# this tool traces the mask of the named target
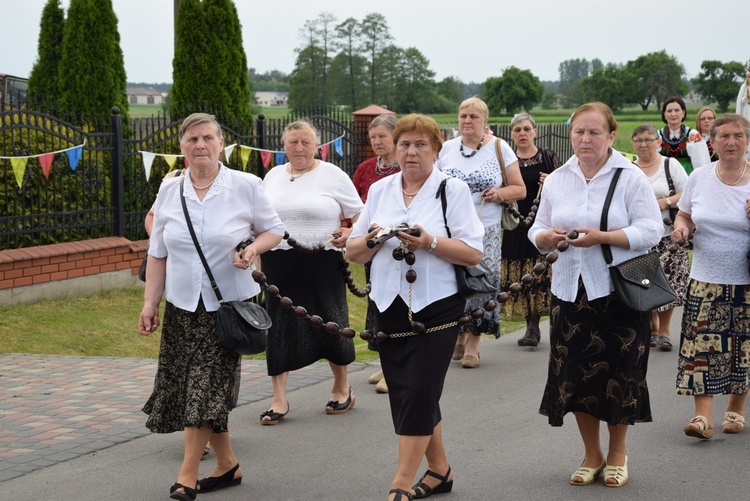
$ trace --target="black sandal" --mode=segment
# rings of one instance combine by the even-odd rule
[[[290,409],[288,401],[287,403],[287,410],[284,414],[273,411],[273,408],[269,409],[260,415],[260,421],[262,425],[275,425],[279,423],[289,412]],[[269,417],[269,420],[264,420],[263,417]]]
[[[237,465],[222,475],[215,477],[207,477],[198,481],[199,489],[200,494],[210,492],[224,488],[233,486],[240,485],[242,481],[242,476],[234,478],[234,476],[240,466],[239,463]]]
[[[393,500],[394,501],[401,501],[403,497],[406,497],[406,500],[410,501],[413,499],[413,495],[408,491],[401,489],[396,488],[398,489],[392,489],[389,491],[389,495],[395,493],[396,495]]]
[[[444,477],[428,469],[417,484],[412,487],[415,493],[412,499],[424,499],[434,494],[438,494],[451,492],[453,484],[453,480],[448,480],[451,472],[450,465]],[[428,475],[441,481],[437,486],[432,488],[423,482],[423,481]]]
[[[349,390],[349,394],[347,399],[344,403],[339,403],[339,401],[335,401],[331,400],[326,405],[326,414],[332,415],[333,414],[339,414],[347,412],[354,407],[356,399],[352,394],[352,388],[350,385]]]
[[[170,498],[181,501],[193,501],[196,499],[197,491],[197,487],[192,489],[179,483],[175,483],[170,489]],[[185,492],[181,492],[177,489],[183,489]]]

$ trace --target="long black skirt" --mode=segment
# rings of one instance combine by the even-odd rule
[[[201,299],[195,312],[179,309],[167,301],[165,309],[157,371],[152,394],[142,409],[148,416],[146,427],[154,433],[169,433],[182,430],[187,426],[201,426],[204,422],[214,432],[226,432],[229,411],[236,406],[240,384],[240,356],[221,347],[218,343],[215,312],[207,312]]]
[[[268,375],[273,376],[305,367],[321,359],[326,359],[337,365],[347,365],[355,360],[354,341],[339,334],[331,334],[322,327],[314,327],[308,319],[296,316],[292,310],[281,307],[279,299],[283,296],[289,297],[295,306],[303,306],[309,315],[318,315],[325,322],[336,322],[341,329],[349,325],[345,283],[341,265],[342,257],[340,252],[331,250],[307,254],[292,249],[267,252],[261,258],[263,271],[269,283],[277,286],[280,291],[279,297],[266,297],[266,306],[273,323],[269,330],[266,354]]]
[[[390,405],[395,431],[398,435],[418,436],[432,435],[435,427],[441,421],[440,400],[446,375],[460,327],[456,326],[425,334],[400,338],[388,339],[380,343],[379,352],[383,372],[388,383]],[[414,321],[422,322],[428,328],[456,321],[463,312],[465,302],[457,294],[435,302],[413,315]],[[387,334],[411,331],[408,319],[408,307],[398,295],[393,303],[383,312],[378,314],[378,327]]]
[[[547,382],[539,413],[549,417],[549,425],[562,427],[564,415],[570,412],[586,413],[611,425],[631,425],[635,423],[652,421],[646,377],[649,353],[650,313],[634,312],[623,305],[614,294],[589,301],[581,281],[575,303],[563,301],[553,295],[551,304],[550,355]]]

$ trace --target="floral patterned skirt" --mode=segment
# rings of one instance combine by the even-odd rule
[[[201,426],[204,422],[214,432],[227,432],[228,413],[236,406],[240,384],[240,356],[221,347],[218,343],[215,312],[207,312],[201,299],[195,312],[179,309],[167,301],[165,309],[157,371],[152,394],[142,409],[148,416],[146,427],[154,433],[169,433],[182,430],[187,426]]]
[[[536,279],[528,286],[524,285],[521,293],[507,301],[503,306],[507,315],[519,315],[524,317],[535,316],[539,317],[548,314],[550,301],[551,271],[551,266],[547,266],[547,271],[540,276],[534,275],[533,268],[539,262],[543,262],[543,257],[540,255],[535,257],[515,260],[502,260],[501,285],[503,290],[508,290],[511,284],[515,282],[521,283],[521,277],[529,273]]]
[[[658,312],[662,312],[678,306],[682,306],[687,293],[687,285],[689,281],[689,276],[690,270],[688,252],[685,247],[678,247],[677,252],[670,252],[668,249],[671,244],[671,237],[664,237],[653,249],[659,254],[661,265],[667,278],[676,295],[676,300],[655,310]]]
[[[483,239],[483,261],[491,271],[489,279],[496,289],[500,290],[501,248],[501,237],[502,231],[501,224],[499,223],[493,226],[486,227]],[[462,326],[461,332],[470,332],[475,335],[479,335],[483,333],[494,335],[496,338],[500,336],[499,321],[499,307],[491,311],[486,311],[483,317],[479,319],[474,319],[468,324]],[[483,308],[485,304],[488,300],[496,298],[496,294],[489,294],[489,295],[466,301],[465,311],[469,313],[477,308]]]
[[[750,285],[732,285],[712,284],[691,279],[689,286],[683,317],[676,386],[678,395],[686,395],[743,394],[747,393],[750,362]]]

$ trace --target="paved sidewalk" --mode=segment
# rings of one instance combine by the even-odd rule
[[[150,395],[157,366],[156,360],[129,358],[75,357],[11,354],[0,356],[0,474],[0,481],[21,476],[29,472],[75,458],[151,433],[145,426],[146,415],[140,410]],[[264,361],[245,361],[242,368],[242,380],[238,406],[272,397],[272,392]],[[329,379],[331,373],[327,363],[318,363],[290,374],[288,388],[293,390]],[[360,370],[363,364],[352,364],[349,370]]]

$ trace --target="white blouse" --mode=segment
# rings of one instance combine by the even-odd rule
[[[267,173],[264,179],[264,186],[272,205],[286,226],[287,232],[301,244],[316,245],[331,240],[332,232],[341,226],[341,218],[351,218],[362,210],[363,204],[349,176],[336,165],[321,161],[316,168],[297,177],[292,181],[287,169],[288,164],[276,166]],[[285,250],[291,248],[285,239],[272,250]],[[341,250],[328,243],[325,250]]]
[[[161,184],[154,208],[154,221],[149,250],[149,255],[159,258],[166,258],[165,298],[171,303],[184,310],[195,311],[201,295],[207,311],[218,310],[219,304],[194,245],[187,226],[180,198],[180,184],[184,179],[184,196],[196,236],[224,300],[245,300],[258,294],[261,288],[251,277],[251,270],[242,270],[232,265],[236,245],[252,235],[268,231],[274,234],[283,235],[284,227],[264,191],[261,180],[253,175],[229,169],[220,164],[220,171],[202,202],[197,196],[188,175],[167,179]]]
[[[442,180],[448,178],[446,189],[447,208],[446,215],[452,238],[458,239],[477,250],[482,251],[484,230],[476,214],[467,185],[440,172],[436,167],[408,207],[404,204],[402,192],[402,174],[398,173],[380,180],[371,186],[365,206],[349,239],[366,235],[369,227],[376,223],[382,228],[406,223],[410,227],[418,223],[428,234],[440,237],[447,237],[440,198],[436,198],[437,191]],[[436,301],[457,293],[457,286],[453,264],[424,249],[417,249],[415,253],[416,261],[413,267],[417,274],[417,279],[413,284],[412,311],[417,312]],[[371,278],[372,288],[370,296],[381,312],[386,310],[398,295],[409,305],[409,284],[404,278],[409,266],[404,260],[398,261],[391,256],[400,241],[394,237],[383,243],[372,259]]]
[[[541,249],[536,243],[539,233],[553,228],[567,231],[574,228],[592,228],[599,229],[604,202],[616,167],[623,169],[613,196],[608,215],[608,230],[622,229],[626,234],[630,248],[611,246],[614,265],[645,253],[659,242],[663,234],[663,224],[657,201],[646,177],[639,168],[616,151],[612,151],[610,158],[587,185],[576,155],[548,176],[545,181],[540,204],[535,221],[528,233],[530,241],[545,253],[552,249]],[[551,292],[563,301],[573,302],[576,297],[580,275],[590,300],[607,296],[614,289],[603,256],[601,246],[596,245],[588,248],[570,247],[564,252],[559,252],[559,258],[553,265]]]
[[[495,141],[500,141],[501,150],[505,167],[517,161],[517,158],[513,150],[504,140],[486,135],[487,142],[471,157],[462,156],[460,150],[461,138],[455,138],[444,143],[436,164],[438,168],[448,175],[462,180],[469,186],[475,208],[478,212],[482,199],[481,193],[486,189],[500,187],[502,183],[502,178],[495,148]],[[500,222],[502,215],[502,205],[494,203],[485,203],[480,214],[480,219],[485,227],[495,226]],[[464,148],[466,155],[476,150]]]
[[[664,168],[664,155],[660,159],[659,167],[653,175],[647,178],[656,198],[665,198],[669,197],[669,186]],[[668,168],[673,181],[676,193],[682,192],[688,179],[688,175],[677,159],[673,158],[668,158]],[[671,235],[674,226],[664,224],[664,237]],[[661,211],[662,219],[670,217],[669,211],[669,207]],[[672,207],[677,208],[676,203]]]
[[[750,222],[745,211],[745,201],[750,198],[750,184],[733,186],[729,186],[721,182],[716,175],[717,161],[704,168],[695,171],[690,175],[678,205],[681,211],[690,214],[696,229],[694,236],[693,258],[690,277],[700,281],[717,284],[750,285],[747,254],[750,249]]]

